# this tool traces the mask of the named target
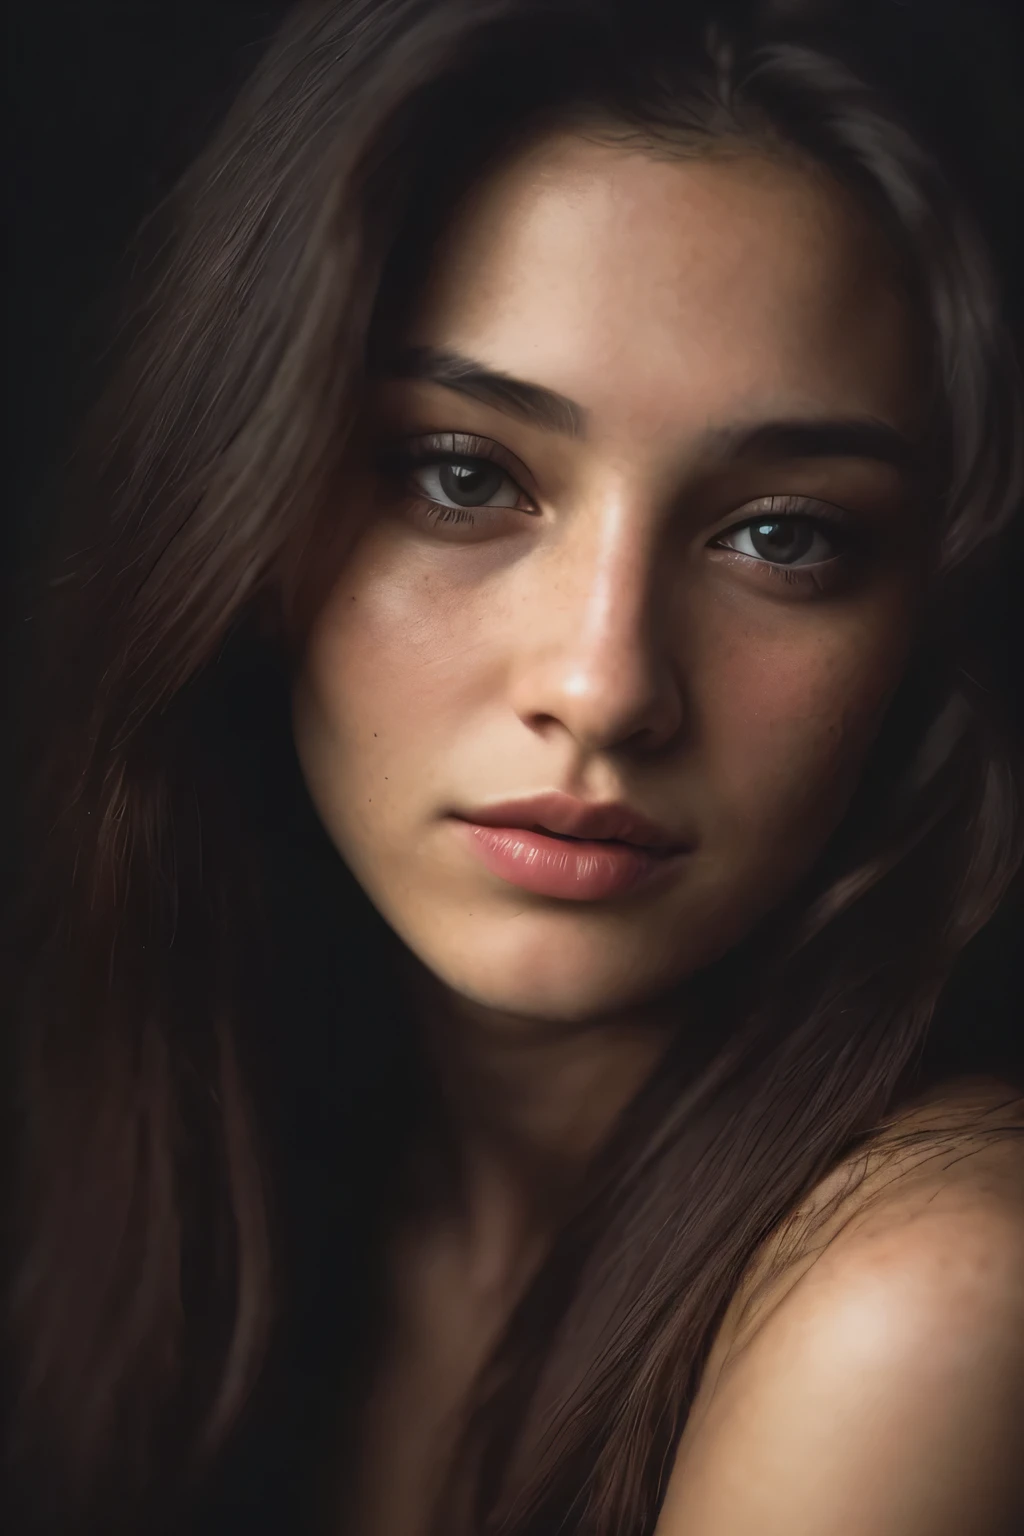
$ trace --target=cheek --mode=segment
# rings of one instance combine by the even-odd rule
[[[903,670],[906,644],[898,625],[860,624],[816,631],[720,653],[718,663],[704,675],[715,678],[714,688],[704,694],[704,735],[717,792],[746,837],[760,843],[782,837],[796,850],[822,841],[844,812],[889,700]]]
[[[471,605],[451,601],[426,569],[392,569],[366,540],[331,594],[311,630],[296,690],[295,730],[304,764],[316,763],[321,789],[318,801],[328,797],[337,808],[334,819],[343,816],[355,826],[372,823],[376,828],[403,804],[430,796],[432,771],[444,760],[444,748],[455,736],[481,665],[481,622]]]

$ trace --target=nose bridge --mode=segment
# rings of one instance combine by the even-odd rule
[[[517,709],[525,720],[556,719],[580,744],[592,749],[611,746],[643,733],[651,741],[663,739],[678,726],[679,702],[670,640],[658,615],[658,565],[653,518],[622,493],[605,496],[604,506],[576,519],[531,575],[541,586],[529,595],[533,636],[527,640],[517,684]]]
[[[578,660],[586,666],[630,659],[627,653],[641,648],[650,624],[653,574],[651,557],[636,524],[616,507],[579,539],[582,547],[569,550],[569,582],[573,582],[574,572],[579,572],[579,592],[574,604],[575,625],[570,627]]]

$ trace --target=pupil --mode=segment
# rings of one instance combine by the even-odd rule
[[[794,520],[788,519],[751,526],[751,541],[759,554],[777,563],[790,563],[806,554],[812,545],[813,529],[806,523],[798,523]]]
[[[495,494],[504,479],[504,472],[495,466],[485,463],[445,463],[439,469],[439,483],[445,495],[456,504],[471,506],[483,504]]]

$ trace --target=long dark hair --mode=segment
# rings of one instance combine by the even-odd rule
[[[1021,494],[1021,417],[1014,357],[987,249],[963,190],[963,154],[912,87],[884,3],[844,6],[589,0],[352,0],[296,8],[208,149],[148,229],[141,298],[132,301],[32,590],[18,695],[21,831],[15,897],[4,929],[12,997],[7,1328],[13,1458],[61,1526],[139,1520],[225,1444],[263,1368],[274,1315],[272,1167],[258,1150],[273,1110],[275,1039],[302,1026],[296,947],[320,932],[349,1036],[387,991],[363,957],[389,943],[291,795],[281,614],[292,611],[328,523],[377,337],[398,322],[456,197],[514,144],[559,122],[636,135],[656,153],[693,154],[726,138],[809,156],[851,187],[887,230],[931,336],[935,481],[931,579],[917,646],[846,819],[811,875],[773,917],[699,980],[707,1021],[699,1046],[681,1040],[612,1132],[551,1251],[479,1381],[438,1529],[449,1531],[648,1533],[714,1328],[751,1255],[831,1168],[949,1063],[927,1051],[933,1016],[959,954],[1005,899],[1024,854],[1019,768],[983,620]],[[347,1059],[366,1127],[384,1125],[402,1078],[402,1025],[389,1010],[391,1053]],[[355,1211],[361,1184],[380,1200],[387,1134],[345,1166]],[[346,915],[340,927],[316,919],[321,897]]]

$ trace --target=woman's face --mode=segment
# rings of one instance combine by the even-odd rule
[[[294,731],[306,782],[329,836],[377,908],[426,967],[460,998],[521,1017],[578,1022],[655,999],[737,942],[807,871],[842,816],[908,653],[920,575],[919,388],[912,322],[881,239],[845,194],[811,171],[754,157],[671,162],[565,135],[536,146],[475,191],[453,220],[406,336],[369,400],[360,453],[337,505],[338,525],[358,528],[304,637],[294,696]],[[594,805],[621,804],[659,827],[665,850],[643,852],[655,835],[612,823],[586,828],[563,801],[500,809],[553,792]],[[480,832],[476,819],[593,834],[577,844],[534,832]]]

